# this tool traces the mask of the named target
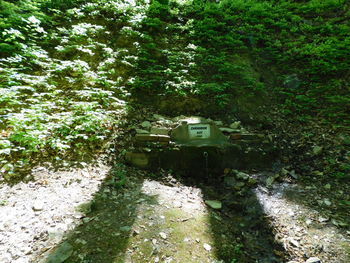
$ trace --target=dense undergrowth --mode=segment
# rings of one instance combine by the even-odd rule
[[[0,127],[1,131],[0,150],[0,169],[2,177],[9,179],[20,176],[38,161],[66,158],[70,156],[84,156],[95,151],[100,151],[113,135],[121,115],[125,113],[126,107],[124,101],[142,103],[169,114],[196,113],[218,116],[223,119],[234,116],[254,124],[283,132],[287,139],[282,140],[281,145],[290,143],[297,137],[298,151],[303,152],[305,147],[312,150],[316,143],[326,143],[329,138],[316,142],[323,136],[336,135],[322,154],[322,165],[328,167],[324,172],[342,177],[350,172],[349,153],[344,146],[350,143],[347,134],[350,124],[349,60],[350,48],[350,18],[349,3],[343,0],[277,1],[242,0],[213,2],[207,1],[125,1],[117,0],[65,1],[61,0],[41,1],[1,1],[0,3]],[[317,165],[318,152],[314,150],[308,158]]]
[[[18,18],[18,23],[10,16],[6,18],[13,24],[4,24],[3,39],[5,46],[1,63],[0,91],[1,137],[0,151],[1,161],[1,173],[6,180],[22,176],[31,167],[39,161],[57,161],[71,157],[83,157],[104,148],[125,109],[125,103],[122,99],[126,94],[123,75],[132,65],[133,58],[122,43],[112,43],[120,36],[127,38],[129,24],[138,23],[130,20],[140,12],[137,7],[120,2],[100,1],[96,3],[87,3],[63,12],[52,8],[46,13],[46,5],[37,2],[35,8],[27,10],[23,16],[19,10],[13,9],[13,16]],[[46,15],[54,17],[46,21]]]

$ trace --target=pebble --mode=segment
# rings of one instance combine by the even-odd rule
[[[290,240],[289,240],[292,245],[296,247],[299,247],[299,242],[291,238]]]
[[[159,234],[161,238],[166,239],[167,239],[167,234],[163,232],[160,232]]]
[[[304,263],[321,263],[321,260],[317,257],[311,257]]]
[[[35,201],[35,202],[32,207],[33,211],[41,211],[44,209],[44,205],[43,202],[39,201]]]
[[[209,244],[205,243],[204,242],[203,246],[205,250],[210,251],[212,248]]]
[[[312,224],[312,220],[310,219],[306,219],[305,222],[307,225],[311,225]]]
[[[319,222],[322,223],[327,221],[330,219],[327,217],[322,217],[321,215],[318,219]]]
[[[59,252],[57,244],[62,241],[65,231],[75,227],[79,222],[82,217],[80,212],[74,209],[79,203],[89,200],[98,189],[101,182],[109,170],[106,166],[100,166],[97,173],[90,172],[88,177],[85,178],[82,174],[82,169],[75,168],[70,171],[58,171],[51,173],[44,169],[36,169],[33,173],[34,178],[38,180],[27,183],[20,183],[15,187],[11,187],[4,184],[0,186],[0,200],[8,200],[15,205],[10,206],[0,205],[0,263],[28,263],[32,259],[36,259],[44,247],[52,247]],[[67,249],[66,256],[70,253],[70,249]],[[42,182],[45,182],[45,187],[42,186]],[[59,260],[51,262],[59,263]]]

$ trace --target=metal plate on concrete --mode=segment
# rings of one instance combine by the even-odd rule
[[[190,124],[189,126],[188,124],[189,139],[197,139],[202,138],[200,139],[205,139],[209,138],[211,133],[210,130],[210,125],[208,124]]]

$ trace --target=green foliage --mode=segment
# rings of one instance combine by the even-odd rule
[[[143,102],[155,103],[170,97],[198,98],[221,114],[238,112],[242,104],[259,100],[259,97],[269,95],[281,114],[304,123],[317,118],[324,124],[347,131],[350,124],[349,61],[350,47],[349,2],[344,0],[319,0],[303,1],[223,0],[218,3],[211,1],[181,1],[155,0],[148,3],[139,0],[134,4],[119,0],[58,0],[10,1],[0,0],[0,172],[11,176],[44,156],[62,157],[74,153],[83,155],[88,151],[102,147],[113,130],[115,116],[119,114],[123,104],[118,98],[138,98]],[[344,168],[340,173],[348,173]]]
[[[50,23],[58,23],[62,16],[46,19],[46,15],[54,13],[49,4],[46,0],[44,9],[44,3],[34,2],[27,8],[25,4],[30,2],[23,2],[18,6],[3,2],[12,8],[0,11],[0,15],[6,16],[5,23],[12,23],[10,28],[1,36],[13,46],[18,45],[19,49],[6,53],[1,53],[4,57],[0,59],[0,179],[10,180],[26,174],[29,169],[39,161],[48,161],[75,158],[82,158],[105,147],[117,122],[116,117],[123,113],[124,102],[117,98],[126,96],[122,86],[123,76],[116,69],[128,69],[134,57],[123,48],[112,49],[109,40],[105,39],[105,34],[109,34],[105,26],[83,22],[74,22],[65,27],[50,28]],[[101,6],[85,4],[80,10],[75,8],[67,10],[65,19],[69,21],[78,14],[82,17],[91,13],[91,8],[101,12],[109,8],[112,2],[102,1]],[[129,12],[130,8],[118,0],[110,11]],[[131,38],[135,36],[125,27],[123,38]],[[60,1],[62,5],[71,7],[79,2]],[[45,32],[37,32],[41,25],[46,26]],[[123,19],[113,19],[113,26],[119,21],[124,24]],[[50,39],[50,45],[47,45],[46,39]],[[18,18],[18,23],[14,23],[14,18]],[[95,12],[95,17],[101,13]],[[24,22],[23,17],[27,17]]]

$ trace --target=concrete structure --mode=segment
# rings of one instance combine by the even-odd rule
[[[164,128],[160,126],[159,120],[155,121],[149,129],[149,133],[137,133],[134,139],[134,146],[132,150],[126,153],[125,158],[126,162],[137,167],[145,169],[156,169],[161,168],[177,170],[182,170],[188,173],[202,174],[209,171],[219,171],[225,168],[245,169],[254,168],[269,168],[276,157],[277,152],[270,141],[262,135],[249,133],[242,129],[233,129],[222,127],[218,127],[215,123],[221,123],[198,117],[190,117],[176,120],[170,128],[169,126],[170,120],[162,119],[168,126]]]

